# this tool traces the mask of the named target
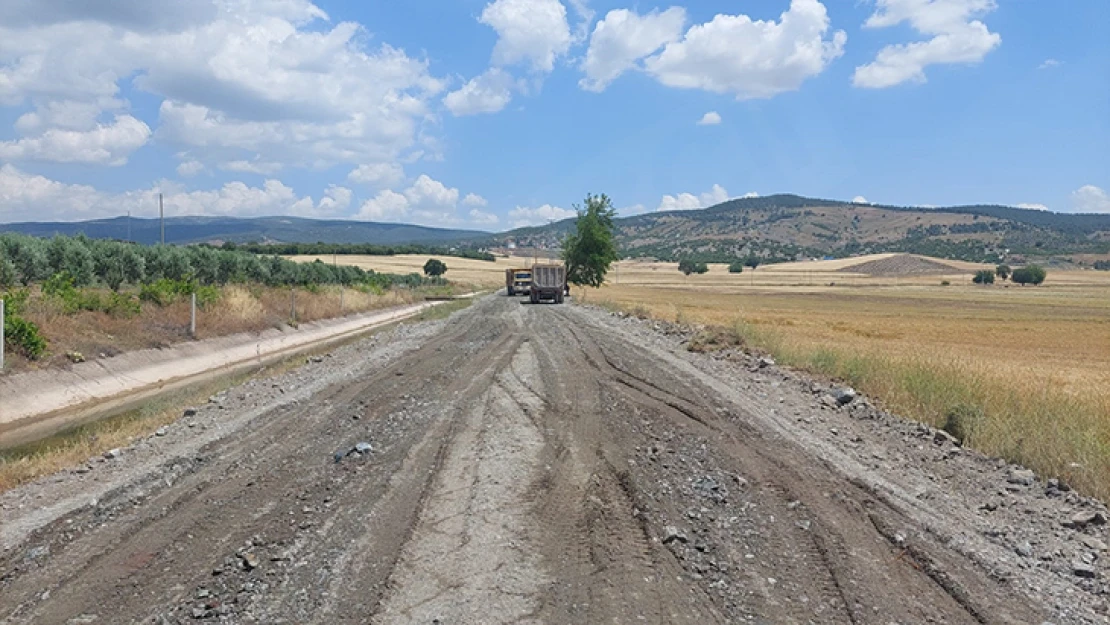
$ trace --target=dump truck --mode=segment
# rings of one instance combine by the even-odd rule
[[[506,288],[508,296],[521,295],[529,293],[532,283],[532,270],[529,268],[511,268],[506,270]]]
[[[549,300],[555,303],[563,303],[567,284],[566,266],[554,264],[536,264],[531,269],[532,283],[530,293],[530,299],[533,304],[539,303],[544,300]]]

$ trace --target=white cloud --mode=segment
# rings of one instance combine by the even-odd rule
[[[129,115],[123,115],[116,118],[113,124],[99,124],[89,130],[78,130],[55,128],[47,130],[38,136],[26,137],[17,140],[0,142],[0,159],[11,161],[31,160],[64,163],[79,163],[118,166],[124,165],[131,154],[147,143],[151,136],[151,130],[145,123]]]
[[[484,207],[488,205],[488,201],[483,197],[473,193],[468,193],[462,201],[465,206],[480,207]]]
[[[278,163],[262,161],[256,159],[251,161],[243,160],[228,161],[219,165],[221,170],[242,173],[252,173],[262,175],[271,175],[278,172],[282,169],[282,165]]]
[[[499,223],[500,219],[497,215],[474,208],[470,210],[468,214],[470,223],[476,225],[491,225]]]
[[[462,203],[473,207],[463,216],[457,211],[460,194],[458,188],[450,187],[426,175],[421,175],[406,189],[401,192],[385,189],[361,205],[357,218],[378,221],[402,222],[441,227],[450,226],[487,225],[498,222],[497,216],[477,209],[476,199],[481,197],[470,193]]]
[[[499,68],[491,68],[484,73],[470,80],[459,89],[451,92],[443,99],[443,103],[454,116],[462,116],[498,112],[508,105],[512,98],[513,78],[506,72]]]
[[[1045,211],[1049,210],[1047,206],[1043,204],[1037,203],[1020,203],[1015,206],[1019,208],[1031,210],[1038,210]]]
[[[71,221],[121,215],[129,211],[134,215],[157,215],[157,193],[163,191],[166,215],[221,215],[244,216],[299,214],[318,216],[336,215],[350,206],[351,194],[348,189],[333,186],[328,188],[318,204],[310,196],[298,196],[292,188],[277,180],[267,180],[260,186],[254,187],[238,181],[230,182],[217,189],[187,191],[181,185],[165,180],[149,188],[109,194],[87,185],[68,184],[24,172],[9,164],[0,166],[0,222],[58,220]]]
[[[1085,185],[1071,194],[1071,199],[1075,212],[1088,213],[1110,213],[1110,194],[1101,188],[1093,185]]]
[[[578,214],[573,210],[547,204],[534,208],[518,206],[508,212],[508,218],[512,228],[540,225],[573,217]]]
[[[656,211],[690,210],[706,208],[729,200],[728,192],[719,184],[714,184],[710,191],[697,195],[689,193],[682,193],[675,195],[664,195]]]
[[[358,214],[359,219],[379,221],[398,221],[407,216],[409,209],[409,204],[404,195],[387,189],[380,192],[373,198],[363,203]]]
[[[16,123],[23,134],[66,130],[90,132],[104,113],[118,114],[129,105],[119,97],[125,81],[161,99],[159,140],[188,148],[194,160],[213,166],[265,154],[267,159],[288,166],[317,168],[342,163],[399,161],[417,149],[432,100],[442,91],[443,82],[428,73],[428,62],[383,43],[371,48],[364,28],[351,22],[329,23],[324,12],[307,0],[222,0],[218,2],[159,3],[153,8],[136,1],[99,3],[16,1],[15,18],[0,23],[0,103],[12,106],[33,105],[34,109]],[[93,151],[80,161],[117,164],[126,159],[126,149]],[[126,148],[139,140],[134,132]],[[88,143],[91,138],[70,138]]]
[[[681,38],[686,18],[685,10],[680,7],[672,7],[663,12],[655,11],[643,16],[626,9],[612,10],[595,26],[582,67],[586,76],[578,84],[585,90],[600,92],[624,72],[637,66],[637,62],[667,44],[677,41]]]
[[[704,114],[702,118],[696,124],[700,126],[715,125],[721,124],[722,120],[721,116],[716,111],[711,111]]]
[[[870,202],[865,197],[861,195],[856,195],[851,201],[852,203],[857,204],[869,204]]]
[[[760,194],[756,192],[748,192],[739,197],[743,199],[757,198],[760,197]]]
[[[589,34],[589,28],[595,16],[595,12],[588,5],[587,0],[567,0],[572,8],[579,17],[579,22],[576,27],[573,40],[575,44],[586,40]]]
[[[354,182],[378,188],[387,188],[399,184],[404,178],[404,171],[402,166],[396,163],[376,163],[372,164],[362,164],[348,174],[348,180]]]
[[[190,159],[182,162],[177,166],[176,171],[180,177],[192,177],[197,175],[206,169],[204,165],[199,161]]]
[[[905,44],[889,45],[881,49],[873,62],[856,68],[852,81],[856,87],[873,88],[886,88],[909,81],[921,83],[926,82],[925,67],[936,64],[973,64],[979,62],[1002,42],[998,33],[991,33],[983,22],[971,18],[992,11],[997,6],[994,0],[877,0],[877,9],[864,24],[864,28],[887,28],[906,22],[915,30],[924,35],[931,35],[933,39]]]
[[[1037,67],[1042,70],[1060,66],[1062,63],[1056,59],[1048,58]]]
[[[569,50],[572,40],[567,20],[567,10],[559,0],[496,0],[485,7],[478,21],[493,28],[498,33],[498,40],[493,51],[492,61],[495,66],[505,66],[528,62],[532,70],[539,72],[552,72],[556,58],[565,54]]]
[[[753,20],[746,15],[717,15],[708,23],[691,26],[681,41],[668,43],[660,53],[649,57],[644,62],[645,70],[666,86],[735,94],[738,99],[766,98],[799,88],[803,81],[819,74],[835,59],[842,55],[847,36],[843,31],[836,31],[828,40],[829,19],[824,5],[817,0],[792,0],[789,9],[781,15],[779,21]]]

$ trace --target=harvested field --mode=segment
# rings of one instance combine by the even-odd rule
[[[923,275],[938,275],[951,274],[955,268],[951,265],[937,260],[906,254],[899,254],[886,258],[871,260],[843,267],[837,271],[864,274],[871,276],[900,276]]]

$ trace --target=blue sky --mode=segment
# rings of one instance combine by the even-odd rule
[[[700,0],[683,4],[589,0],[317,0],[217,0],[161,3],[121,0],[107,9],[77,0],[0,0],[0,135],[0,222],[157,213],[156,193],[165,193],[168,214],[254,215],[283,214],[501,230],[566,217],[587,192],[607,192],[624,214],[703,207],[735,196],[786,192],[818,197],[906,205],[1000,203],[1071,212],[1110,212],[1110,1],[1080,0],[1058,3],[1017,0]]]

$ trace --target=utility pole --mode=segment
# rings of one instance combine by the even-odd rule
[[[159,193],[160,226],[161,234],[161,244],[165,246],[165,234],[164,215],[163,198],[163,194]]]

